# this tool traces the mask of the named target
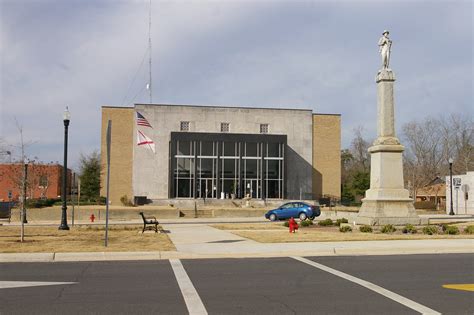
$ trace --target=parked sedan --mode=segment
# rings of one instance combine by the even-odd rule
[[[279,207],[279,208],[268,211],[265,215],[265,218],[269,219],[270,221],[274,221],[279,220],[288,219],[292,217],[302,220],[309,218],[312,220],[316,217],[320,215],[320,207],[316,206],[310,205],[304,202],[288,202]]]

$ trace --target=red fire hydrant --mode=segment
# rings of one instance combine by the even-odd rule
[[[291,233],[295,233],[298,229],[299,227],[297,223],[292,216],[289,221],[289,232]]]
[[[90,219],[91,222],[93,223],[95,219],[95,218],[94,214],[91,214]]]

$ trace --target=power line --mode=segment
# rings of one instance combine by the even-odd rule
[[[144,63],[145,57],[146,57],[148,53],[149,52],[145,50],[145,53],[144,53],[141,61],[139,67],[138,67],[132,80],[122,101],[122,106],[126,104],[127,97],[131,91],[131,89],[133,85],[134,84],[138,74],[140,71]]]

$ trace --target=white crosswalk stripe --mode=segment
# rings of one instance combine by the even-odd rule
[[[360,285],[397,302],[418,312],[422,314],[442,314],[427,307],[409,299],[381,287],[372,283],[350,275],[332,268],[326,266],[315,262],[311,260],[301,257],[297,257],[293,256],[292,258],[299,261],[317,268]]]
[[[207,311],[200,297],[192,283],[183,266],[179,259],[171,259],[169,260],[176,278],[188,310],[190,315],[208,315]]]
[[[25,287],[43,286],[60,285],[70,284],[74,284],[77,282],[48,282],[28,281],[0,281],[0,289],[14,288]]]

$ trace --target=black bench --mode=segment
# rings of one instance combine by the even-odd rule
[[[143,212],[138,213],[140,214],[143,220],[143,228],[142,232],[143,234],[145,230],[155,230],[155,233],[159,232],[158,231],[158,226],[159,222],[157,221],[156,217],[153,216],[147,217],[143,214]]]
[[[14,205],[14,202],[0,202],[0,219],[7,219],[9,223],[11,219],[11,210]]]

